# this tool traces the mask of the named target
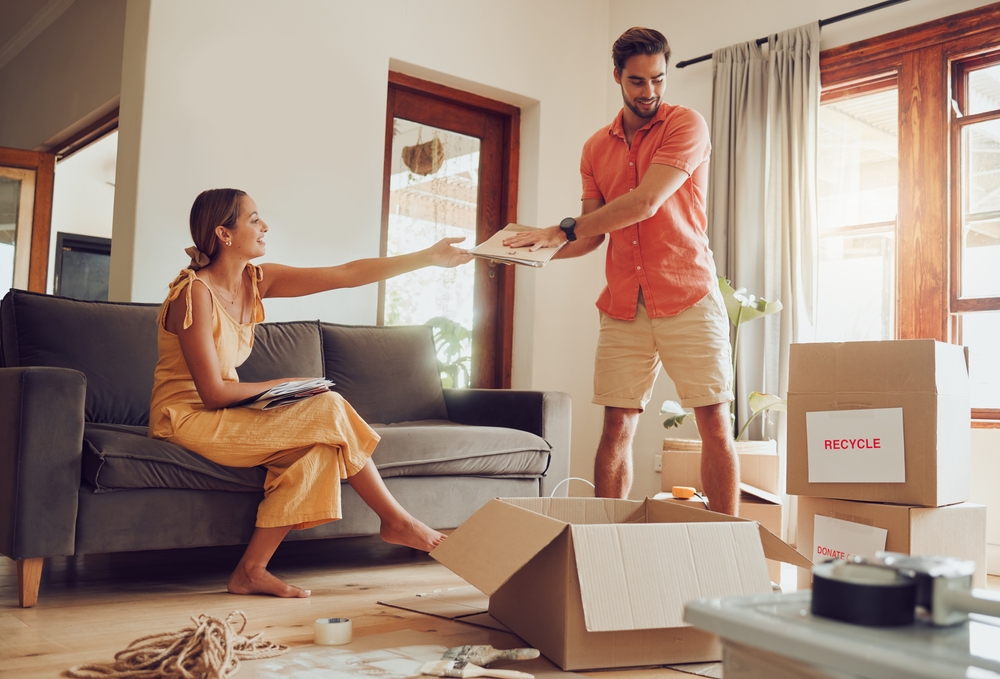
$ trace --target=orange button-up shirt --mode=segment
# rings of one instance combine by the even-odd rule
[[[717,283],[714,262],[707,239],[706,196],[710,142],[708,127],[700,114],[686,107],[661,104],[655,116],[635,133],[631,147],[626,142],[621,113],[610,124],[593,135],[584,146],[581,163],[584,199],[602,199],[606,204],[637,187],[651,164],[662,164],[680,169],[689,175],[688,180],[660,206],[654,216],[610,233],[606,262],[607,284],[597,302],[598,309],[615,319],[634,320],[640,287],[650,318],[673,316],[692,306],[705,297]]]

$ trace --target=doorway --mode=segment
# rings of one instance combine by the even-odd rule
[[[447,236],[466,236],[460,247],[473,247],[516,219],[519,123],[520,109],[505,103],[390,71],[387,104],[381,255],[386,256],[422,249]],[[447,387],[510,388],[514,277],[514,268],[478,259],[473,264],[451,269],[429,268],[399,277],[379,285],[378,324],[427,324],[433,329],[443,384]]]
[[[12,288],[44,292],[48,265],[47,258],[55,158],[53,154],[15,149],[0,148],[0,297]]]

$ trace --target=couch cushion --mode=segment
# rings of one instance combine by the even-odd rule
[[[322,323],[326,376],[335,383],[334,390],[340,392],[365,420],[371,423],[391,423],[426,420],[447,420],[447,411],[430,327],[423,326],[350,326]]]
[[[447,421],[423,421],[373,427],[382,438],[372,456],[383,478],[402,476],[442,476],[541,477],[549,465],[551,447],[544,439],[528,432],[500,427],[458,425]]]
[[[235,468],[222,466],[174,444],[147,437],[146,427],[86,424],[84,430],[83,457],[83,479],[95,487],[98,492],[128,489],[163,488],[249,492],[262,492],[266,471],[262,468]]]
[[[324,368],[322,344],[319,321],[297,321],[258,324],[255,329],[254,344],[250,357],[236,370],[242,382],[261,382],[274,379],[302,377],[324,377]]]
[[[0,330],[3,365],[7,367],[36,366],[65,367],[83,372],[87,377],[85,421],[146,426],[148,423],[149,401],[153,383],[153,373],[157,359],[156,322],[159,305],[74,300],[12,289],[0,304]]]

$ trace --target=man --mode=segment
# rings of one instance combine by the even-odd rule
[[[670,49],[662,33],[648,28],[631,28],[613,45],[614,79],[621,86],[624,108],[611,124],[595,133],[585,144],[580,165],[583,182],[582,216],[564,219],[559,225],[509,238],[504,245],[537,248],[565,244],[556,257],[575,257],[594,251],[610,233],[606,264],[607,285],[597,302],[602,323],[595,361],[595,404],[605,406],[604,426],[595,461],[596,494],[600,497],[626,497],[632,485],[631,447],[640,414],[648,403],[661,363],[675,384],[682,406],[693,408],[702,443],[702,485],[713,510],[736,515],[738,503],[739,470],[732,437],[729,403],[733,398],[729,327],[706,234],[705,200],[710,143],[707,125],[697,111],[661,102]]]

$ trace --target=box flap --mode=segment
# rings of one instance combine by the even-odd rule
[[[761,489],[757,488],[745,483],[741,482],[739,486],[741,493],[774,505],[780,505],[781,501],[779,496]]]
[[[491,595],[519,569],[567,528],[566,523],[495,498],[482,507],[430,552],[431,556],[487,595]]]
[[[751,520],[696,508],[675,503],[648,499],[648,520],[658,522],[727,523],[737,522],[756,523]],[[758,525],[760,536],[766,558],[810,569],[812,564],[807,558],[762,526]]]
[[[776,536],[763,526],[759,524],[757,524],[761,542],[765,556],[769,559],[786,563],[802,568],[811,569],[813,564],[808,558]]]
[[[521,497],[519,498],[498,498],[498,500],[548,517],[565,523],[578,524],[599,524],[640,523],[645,521],[645,502],[628,500],[599,498],[576,498],[572,497],[556,498],[545,498]]]
[[[473,586],[462,586],[454,588],[409,596],[403,598],[377,601],[379,604],[403,609],[449,619],[454,619],[466,616],[485,613],[488,609],[488,597]]]
[[[705,597],[737,596],[771,592],[771,586],[758,531],[754,523],[730,521],[715,523],[663,523],[639,525],[574,525],[570,527],[587,630],[593,632],[667,628],[683,626],[684,602]],[[694,513],[707,514],[706,510],[689,509]]]

